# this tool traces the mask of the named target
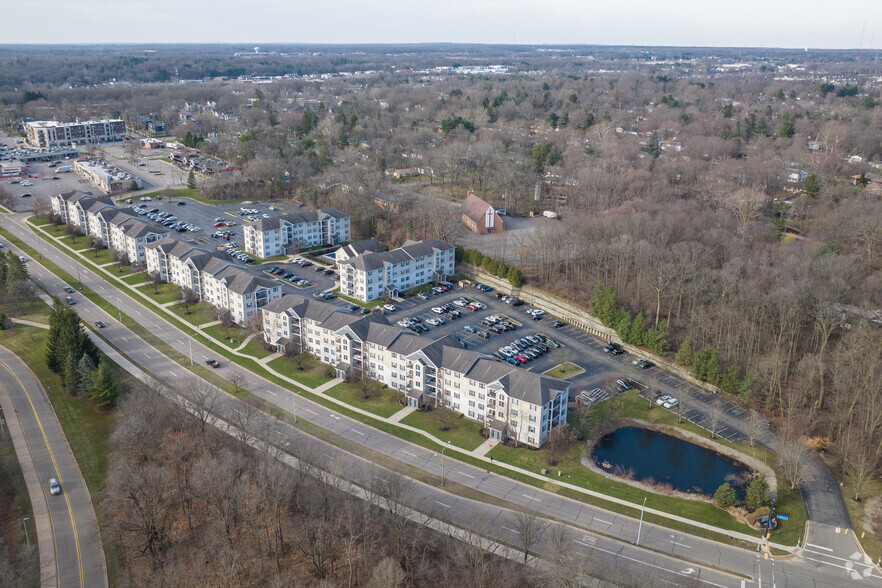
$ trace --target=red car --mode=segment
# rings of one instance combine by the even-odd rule
[[[212,226],[217,227],[221,227],[225,225],[225,223],[223,222],[217,222]]]

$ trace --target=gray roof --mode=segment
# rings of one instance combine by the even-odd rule
[[[331,208],[325,208],[319,211],[331,217],[338,218],[349,218],[350,215],[344,212],[337,209]]]
[[[382,253],[366,253],[340,262],[340,264],[348,264],[361,271],[371,271],[383,267],[387,264],[398,264],[413,259],[431,254],[435,251],[453,249],[453,246],[437,239],[430,238],[417,242],[407,242],[403,247]]]
[[[252,292],[261,288],[272,289],[278,285],[276,282],[262,277],[255,276],[242,268],[230,265],[220,272],[214,277],[225,282],[229,290],[238,294],[244,294]]]
[[[134,238],[140,238],[151,234],[164,235],[168,235],[168,230],[159,225],[149,224],[136,219],[132,219],[121,224],[123,232],[127,237]]]
[[[385,250],[382,244],[375,238],[351,243],[340,248],[347,256],[352,257],[363,254],[367,252],[373,252],[377,253],[382,252]]]

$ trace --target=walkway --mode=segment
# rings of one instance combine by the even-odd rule
[[[371,412],[323,394],[329,389],[344,381],[340,378],[336,378],[315,388],[311,388],[271,368],[266,364],[282,354],[275,354],[262,359],[243,353],[239,349],[231,350],[223,346],[224,352],[241,358],[260,363],[269,374],[291,385],[294,392],[298,389],[314,394],[346,410],[377,421],[383,421],[397,427],[417,434],[439,446],[446,446],[447,443],[426,430],[399,422],[410,413],[403,409],[388,417],[383,417]],[[527,476],[545,484],[552,484],[575,491],[582,494],[635,509],[640,508],[637,504],[533,472],[494,459],[493,464],[523,476]],[[671,520],[724,535],[734,537],[755,544],[768,544],[759,537],[732,531],[685,518],[674,514],[646,507],[646,512]],[[116,287],[127,290],[133,298],[152,303],[149,297],[121,280],[113,273],[99,268],[96,272],[106,280],[108,276],[115,279],[108,281]],[[490,464],[492,459],[485,455],[496,444],[487,440],[474,450],[457,446],[456,450],[473,458]],[[189,326],[181,317],[153,304],[145,304],[148,308],[165,314],[176,322],[183,322]],[[87,262],[88,260],[64,243],[58,242],[68,250]],[[773,547],[792,552],[793,546],[769,544]],[[192,327],[196,330],[219,322],[218,321]],[[211,339],[204,333],[200,333],[211,343]],[[95,270],[97,266],[90,263],[90,269]],[[27,223],[35,230],[41,229]]]

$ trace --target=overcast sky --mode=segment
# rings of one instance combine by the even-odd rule
[[[838,48],[879,48],[882,43],[882,0],[737,0],[731,3],[710,0],[365,0],[9,0],[3,2],[0,43],[244,43],[256,45],[311,43],[403,43],[420,42],[701,46],[740,46]]]

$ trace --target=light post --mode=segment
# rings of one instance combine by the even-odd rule
[[[119,319],[120,324],[122,324],[121,313],[120,303],[119,296],[117,296],[117,303]]]
[[[443,488],[444,484],[444,463],[443,461],[444,457],[444,453],[446,449],[446,446],[442,448],[441,453],[440,461],[441,475],[441,485]],[[450,444],[450,441],[448,441],[448,444]]]
[[[24,517],[23,520],[23,525],[26,536],[26,539],[29,553],[31,552],[31,548],[29,540],[29,536],[27,528],[26,522],[30,520],[30,517]]]
[[[636,545],[639,546],[640,537],[642,529],[642,524],[644,513],[646,500],[645,496],[641,509],[641,513],[640,522],[638,528],[638,532]]]
[[[192,346],[192,337],[188,337],[189,353],[191,367],[193,367]]]
[[[82,287],[82,282],[80,276],[80,271],[79,262],[75,260],[75,263],[77,271],[77,279],[79,283],[80,287],[79,288],[81,291]]]
[[[296,423],[297,419],[296,412],[296,395],[292,397],[292,410],[294,423]]]

